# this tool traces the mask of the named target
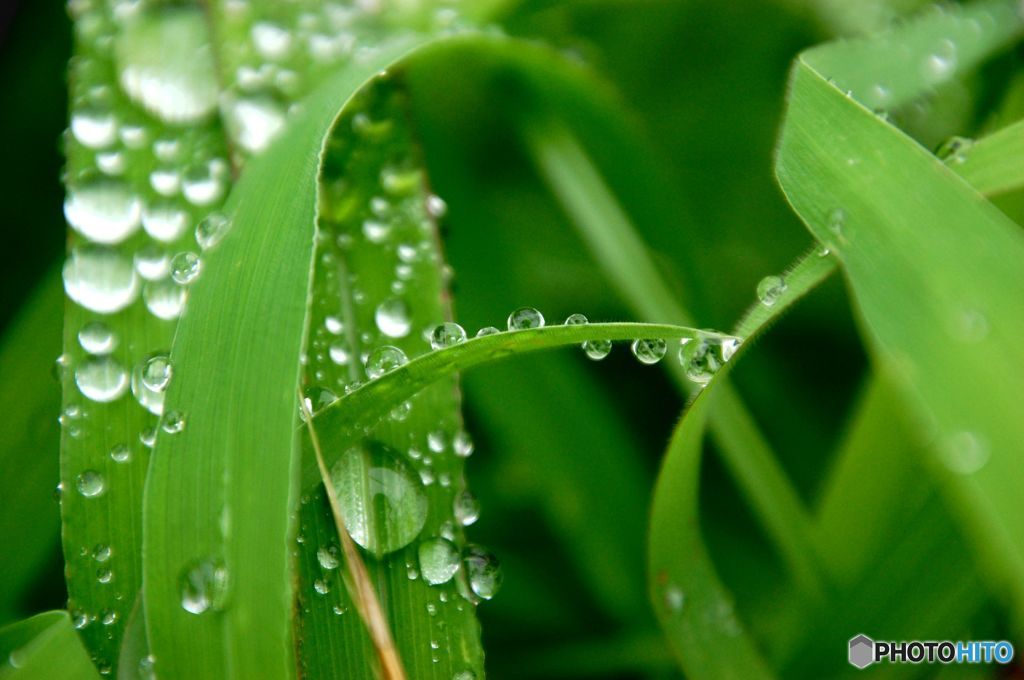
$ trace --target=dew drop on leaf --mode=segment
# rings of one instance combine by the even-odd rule
[[[93,470],[85,470],[76,477],[76,490],[83,496],[87,498],[92,498],[102,495],[106,489],[106,483],[104,477],[100,472]]]
[[[462,526],[469,526],[476,522],[480,514],[480,508],[479,503],[475,496],[468,490],[463,490],[456,495],[453,501],[453,513],[457,522]]]
[[[597,361],[604,359],[611,352],[612,346],[612,341],[608,340],[589,340],[582,343],[582,348],[587,357],[592,360]]]
[[[93,242],[110,245],[120,243],[137,230],[141,222],[142,209],[140,200],[123,181],[100,176],[70,187],[64,205],[64,214],[69,224],[78,232]]]
[[[104,403],[111,402],[119,398],[126,392],[128,385],[128,377],[126,371],[118,361],[108,356],[86,358],[75,370],[75,382],[82,395],[94,402]]]
[[[383,300],[376,308],[374,317],[377,327],[381,333],[390,338],[403,338],[409,334],[411,327],[411,320],[408,305],[402,298],[394,297]]]
[[[113,249],[103,246],[85,245],[74,248],[63,266],[63,280],[66,293],[75,302],[85,308],[101,314],[109,314],[125,308],[137,298],[140,287],[138,277],[130,260]]]
[[[407,363],[408,359],[402,350],[393,346],[385,345],[375,349],[368,358],[365,366],[367,376],[372,379],[377,378]]]
[[[438,585],[446,583],[451,580],[460,567],[460,558],[458,549],[452,542],[444,538],[438,537],[425,540],[420,543],[417,550],[421,574],[426,582],[432,585]]]
[[[475,596],[484,600],[492,599],[497,593],[502,585],[503,577],[499,562],[496,557],[475,545],[468,545],[463,554],[463,562],[469,586]]]
[[[91,321],[82,326],[78,333],[78,340],[83,350],[90,354],[97,355],[105,355],[111,353],[116,347],[118,343],[118,337],[103,321]]]
[[[434,327],[430,335],[430,344],[433,349],[438,350],[458,344],[466,340],[467,336],[465,331],[459,324],[451,322],[447,322]]]
[[[190,251],[186,251],[177,254],[171,261],[171,275],[175,282],[182,285],[186,285],[194,281],[199,275],[201,268],[201,260],[196,253]]]
[[[767,307],[773,306],[785,292],[788,286],[782,277],[775,275],[765,276],[758,284],[756,291],[757,297],[761,304]]]
[[[507,320],[507,324],[508,330],[523,330],[543,327],[545,323],[543,315],[536,309],[528,307],[524,307],[516,310],[511,313]]]
[[[221,561],[214,559],[206,559],[190,563],[183,569],[179,578],[179,590],[182,609],[193,614],[202,614],[208,611],[220,611],[225,607],[228,591],[228,571]]]
[[[658,363],[665,355],[667,351],[667,342],[663,339],[657,338],[655,339],[635,339],[631,345],[631,350],[634,356],[642,363],[646,365],[650,365]]]
[[[427,517],[427,500],[420,478],[396,451],[376,441],[367,441],[346,451],[330,471],[348,531],[357,544],[378,557],[396,551],[412,542],[422,530]]]

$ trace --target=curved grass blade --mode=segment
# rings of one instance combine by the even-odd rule
[[[363,385],[313,415],[318,430],[336,433],[343,445],[385,416],[397,405],[439,380],[476,366],[521,353],[597,341],[624,341],[642,338],[674,340],[702,336],[723,338],[727,336],[675,325],[636,323],[596,323],[590,324],[557,326],[500,332],[478,337],[422,355]],[[309,490],[319,484],[321,478],[308,441],[303,456],[302,489]],[[325,452],[325,461],[330,468],[344,451],[340,446],[337,450]]]
[[[1020,162],[1024,154],[1024,121],[1018,121],[972,143],[968,142],[969,147],[947,156],[946,161],[953,169],[979,192],[990,196],[1004,193],[1024,187],[1024,163]]]
[[[5,553],[18,558],[0,560],[0,622],[5,623],[17,616],[18,600],[30,586],[45,561],[51,557],[59,539],[59,510],[51,495],[59,480],[59,430],[55,414],[59,411],[60,389],[56,380],[50,379],[54,361],[60,348],[62,294],[56,271],[45,278],[7,329],[0,348],[0,412],[5,413],[5,423],[0,428],[0,466],[10,472],[4,475],[0,495],[4,500],[0,514],[0,544],[5,545]]]
[[[70,224],[69,253],[63,272],[67,299],[64,315],[63,429],[61,443],[61,465],[63,538],[70,609],[86,644],[99,666],[116,670],[120,640],[141,582],[141,499],[152,439],[162,410],[163,393],[145,386],[142,370],[150,357],[167,353],[187,291],[171,275],[171,258],[180,252],[195,250],[194,225],[217,209],[227,189],[229,166],[216,114],[217,94],[206,24],[196,4],[75,2],[68,5],[75,23],[75,56],[70,65],[71,117],[65,147],[67,158],[65,214]]]
[[[0,678],[14,680],[44,680],[50,678],[65,678],[69,680],[94,680],[100,677],[72,624],[66,611],[53,611],[40,614],[0,629],[0,656],[3,660],[0,670]]]
[[[145,601],[149,638],[159,674],[188,676],[211,674],[223,677],[290,676],[295,672],[292,635],[292,584],[290,552],[296,529],[290,519],[298,508],[295,393],[299,385],[299,359],[304,342],[315,225],[318,168],[327,131],[336,118],[339,105],[374,75],[417,44],[409,39],[384,46],[366,63],[348,65],[324,82],[270,149],[250,163],[226,206],[233,227],[206,255],[205,270],[192,286],[188,311],[179,327],[171,357],[174,374],[166,399],[186,423],[179,433],[160,432],[147,483],[144,518],[147,561]],[[245,292],[240,298],[222,296],[223,291]]]
[[[902,104],[1019,36],[1024,25],[1018,5],[1007,2],[986,2],[944,13],[933,13],[897,32],[869,40],[819,47],[802,55],[793,71],[790,106],[780,142],[777,175],[790,202],[814,235],[837,254],[858,304],[864,330],[879,364],[894,375],[913,408],[936,438],[931,461],[945,491],[974,539],[975,548],[991,581],[1007,591],[1017,613],[1024,599],[1024,518],[1015,490],[1024,479],[1020,442],[1024,440],[1024,426],[1011,409],[1023,380],[1024,355],[1017,339],[1024,330],[1024,283],[1019,274],[1024,257],[1024,239],[1018,227],[930,154],[858,103],[878,105],[880,86],[889,105]],[[917,64],[920,68],[894,68],[901,63]]]

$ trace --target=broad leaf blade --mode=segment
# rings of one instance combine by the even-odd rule
[[[825,80],[829,76],[861,98],[870,81],[891,77],[893,102],[905,101],[931,84],[940,50],[955,50],[961,64],[969,65],[1021,32],[1022,21],[1016,4],[991,2],[925,19],[907,29],[909,61],[929,68],[909,74],[890,73],[880,60],[870,70],[850,55],[896,49],[896,36],[884,35],[876,43],[818,48],[801,57],[794,71],[789,112],[780,143],[777,174],[790,202],[817,238],[834,250],[844,267],[877,360],[895,375],[917,413],[935,437],[935,469],[961,517],[966,521],[989,576],[1009,591],[1017,609],[1024,598],[1024,516],[1015,491],[1024,479],[1024,424],[1011,408],[1023,379],[1024,354],[1018,339],[1024,328],[1024,282],[1019,275],[1024,256],[1024,237],[1013,223],[929,153]]]

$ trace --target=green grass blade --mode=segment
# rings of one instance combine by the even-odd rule
[[[40,614],[0,629],[0,656],[3,660],[0,670],[0,678],[7,680],[46,680],[52,678],[60,678],[70,680],[92,680],[100,677],[72,624],[66,611],[54,611]]]
[[[59,429],[56,418],[60,401],[60,386],[51,376],[54,360],[60,349],[62,292],[54,271],[46,277],[7,330],[0,346],[0,408],[6,416],[4,425],[0,427],[0,464],[5,470],[18,472],[4,475],[0,495],[4,500],[0,514],[0,544],[5,545],[5,553],[18,558],[0,560],[0,622],[5,623],[17,616],[19,600],[31,585],[45,561],[51,557],[59,539],[59,510],[51,495],[59,480]]]
[[[953,169],[979,192],[988,195],[997,195],[1024,187],[1024,163],[1020,162],[1024,154],[1024,121],[1018,121],[976,141],[961,153],[954,153],[945,160]]]
[[[590,324],[553,326],[501,332],[470,339],[455,345],[424,354],[367,383],[313,415],[318,431],[335,433],[341,443],[351,441],[386,415],[397,405],[437,381],[476,366],[518,354],[563,346],[578,345],[588,341],[626,341],[638,338],[659,338],[669,340],[695,337],[703,332],[696,329],[666,324],[622,323],[596,323]],[[304,491],[313,489],[319,482],[320,476],[307,441],[303,458],[302,487]],[[342,446],[332,451],[324,451],[328,467],[334,464],[344,451]]]
[[[684,324],[693,324],[691,316],[665,282],[632,224],[586,154],[566,127],[551,121],[533,122],[526,130],[526,139],[537,164],[614,286],[641,319],[661,319]],[[724,460],[791,573],[806,594],[816,598],[822,590],[821,574],[815,562],[811,523],[804,506],[739,395],[730,385],[722,388],[719,406],[710,412],[710,424]],[[680,363],[672,362],[668,369],[677,386],[686,393],[693,394],[697,386],[687,379]]]
[[[71,129],[65,147],[67,156],[65,213],[71,223],[68,260],[64,269],[65,291],[63,405],[65,420],[61,443],[62,520],[69,608],[96,663],[115,672],[122,632],[141,584],[141,498],[150,451],[147,444],[157,424],[162,394],[144,389],[141,379],[142,365],[152,354],[169,352],[178,313],[187,291],[170,277],[169,259],[182,251],[195,250],[194,225],[219,206],[227,187],[229,167],[216,112],[216,87],[204,19],[198,5],[140,4],[115,8],[109,3],[73,3],[70,8],[75,24],[75,56],[70,65]],[[86,351],[78,335],[94,338]]]
[[[186,425],[178,434],[160,433],[147,484],[144,518],[147,561],[145,600],[148,636],[159,673],[172,676],[287,677],[295,672],[292,631],[293,600],[290,549],[296,531],[291,519],[298,507],[295,393],[299,386],[299,358],[304,343],[316,216],[317,183],[322,144],[340,106],[372,75],[385,68],[413,46],[408,40],[380,48],[372,60],[343,67],[311,96],[275,144],[249,164],[226,207],[233,226],[220,243],[206,254],[202,275],[192,284],[188,311],[179,327],[171,355],[174,377],[167,395],[168,404],[182,412]],[[198,615],[183,608],[183,587],[191,577],[199,603],[189,605]],[[244,297],[224,296],[223,291],[245,291]]]
[[[1008,408],[1024,380],[1020,334],[1024,328],[1020,299],[1024,298],[1024,285],[1019,274],[1024,257],[1024,240],[1017,226],[913,141],[857,103],[871,101],[873,85],[884,82],[895,105],[934,85],[938,75],[948,79],[956,66],[968,67],[1021,33],[1023,23],[1016,3],[987,2],[952,12],[931,14],[897,34],[863,42],[815,48],[801,57],[793,73],[790,106],[780,143],[777,174],[791,204],[817,238],[830,247],[841,262],[859,306],[865,333],[880,364],[895,374],[910,403],[935,434],[935,472],[971,534],[989,577],[1007,590],[1017,612],[1024,601],[1024,517],[1014,491],[1024,479],[1020,446],[1024,425]],[[905,50],[921,69],[893,69],[893,50]]]

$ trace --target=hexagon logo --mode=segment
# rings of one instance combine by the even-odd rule
[[[874,662],[874,641],[865,635],[861,634],[849,640],[849,653],[848,657],[849,663],[859,669],[863,669],[870,665]]]

